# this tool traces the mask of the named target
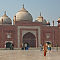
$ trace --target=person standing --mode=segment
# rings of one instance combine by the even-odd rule
[[[25,50],[27,50],[27,43],[25,43]]]
[[[47,45],[45,43],[44,45],[44,56],[46,56],[47,49]]]
[[[43,49],[43,47],[41,43],[40,45],[40,51],[44,50]]]

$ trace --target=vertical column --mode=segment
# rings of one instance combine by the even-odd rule
[[[38,30],[36,30],[36,49],[38,46]]]
[[[13,23],[15,26],[16,22],[16,16],[14,16],[14,20]]]
[[[37,31],[38,35],[38,46],[39,48],[42,41],[41,40],[40,31],[41,33],[40,28],[39,26],[38,29],[38,33]]]
[[[20,28],[18,26],[18,48],[20,48]]]
[[[22,29],[20,29],[20,48],[22,48]]]
[[[55,36],[54,25],[54,20],[53,23],[53,48],[55,44]]]
[[[54,25],[54,19],[53,21],[53,27]]]
[[[37,37],[36,39],[36,49],[37,47]]]

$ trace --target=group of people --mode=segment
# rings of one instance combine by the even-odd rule
[[[14,50],[14,45],[12,44],[10,44],[10,50]]]
[[[47,49],[50,53],[51,49],[51,44],[46,44],[45,42],[44,46],[40,45],[40,49],[41,51],[44,50],[44,56],[46,56]]]
[[[22,48],[20,49],[24,50],[28,50],[29,49],[29,45],[26,43],[24,44],[22,44]]]

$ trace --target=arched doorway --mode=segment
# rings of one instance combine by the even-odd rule
[[[12,43],[11,42],[7,42],[6,44],[6,48],[10,48],[10,47]]]
[[[23,40],[24,41],[22,41],[24,45],[26,42],[29,47],[36,47],[36,40],[35,35],[29,32],[25,34],[24,33]]]

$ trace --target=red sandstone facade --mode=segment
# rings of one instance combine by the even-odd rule
[[[9,41],[10,43],[14,44],[14,48],[21,48],[23,43],[28,43],[30,47],[39,47],[40,44],[44,45],[44,43],[46,43],[47,41],[51,42],[52,46],[56,46],[56,44],[58,44],[58,46],[60,46],[60,37],[59,36],[60,36],[60,28],[58,26],[46,26],[46,25],[45,26],[40,23],[37,22],[26,22],[26,23],[25,22],[20,22],[20,23],[18,23],[18,24],[16,23],[15,25],[0,25],[0,48],[7,48],[5,47],[6,45]],[[10,35],[11,37],[7,37],[8,36],[8,34],[12,34]],[[35,35],[32,32],[36,32]],[[36,27],[36,28],[31,28],[33,26],[33,27]],[[38,31],[38,29],[41,29]],[[23,32],[26,31],[26,33]],[[19,26],[20,28],[18,29]],[[39,34],[39,32],[41,33]],[[40,37],[39,37],[40,34]],[[25,26],[23,27],[23,26]],[[39,27],[37,28],[37,27]],[[39,39],[39,38],[41,38]],[[22,27],[21,27],[22,26]],[[18,32],[19,31],[19,32]],[[40,41],[39,41],[40,40]]]
[[[33,20],[32,15],[24,8],[24,4],[23,7],[20,11],[17,11],[19,12],[15,15],[17,16],[14,16],[13,22],[13,26],[11,20],[6,14],[6,11],[5,14],[1,17],[0,21],[0,25],[1,23],[0,28],[0,48],[10,48],[10,45],[13,44],[14,46],[14,48],[22,48],[24,44],[25,45],[26,44],[30,47],[37,47],[35,48],[40,47],[40,44],[44,45],[44,44],[48,42],[49,44],[50,42],[52,46],[56,46],[56,45],[60,46],[60,17],[58,20],[58,26],[54,26],[54,20],[53,22],[53,26],[50,26],[50,22],[48,22],[42,18],[44,17],[42,17],[40,12],[40,15],[37,19],[37,20],[33,22]]]

